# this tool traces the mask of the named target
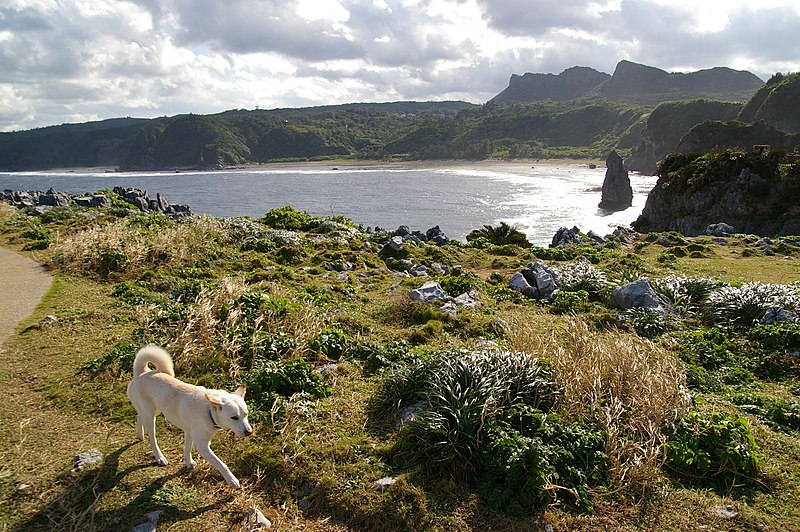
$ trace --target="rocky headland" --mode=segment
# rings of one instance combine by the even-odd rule
[[[800,234],[800,184],[798,180],[800,168],[794,158],[784,158],[786,154],[763,147],[761,151],[748,152],[733,150],[703,155],[673,154],[660,163],[658,171],[659,179],[649,195],[642,213],[632,225],[639,232],[675,231],[688,236],[703,234],[709,225],[723,222],[733,227],[736,232],[767,236]]]

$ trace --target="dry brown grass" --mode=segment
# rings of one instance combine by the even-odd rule
[[[552,360],[563,391],[558,407],[563,412],[576,418],[591,420],[608,434],[607,448],[612,476],[619,485],[626,485],[634,474],[640,479],[659,465],[662,459],[660,449],[664,439],[661,429],[676,418],[687,406],[684,391],[685,378],[679,361],[674,354],[643,338],[611,331],[593,331],[577,317],[564,317],[557,320],[551,315],[517,311],[503,318],[510,324],[509,342],[512,349]]]
[[[210,357],[222,362],[232,379],[238,380],[240,368],[238,356],[246,342],[256,343],[260,333],[278,334],[283,333],[291,335],[297,341],[293,354],[299,356],[306,354],[309,339],[326,326],[327,317],[309,302],[297,302],[287,311],[264,309],[252,323],[252,333],[245,337],[227,334],[246,325],[246,317],[241,307],[233,303],[246,292],[259,291],[267,293],[273,299],[286,299],[287,295],[282,287],[276,284],[247,285],[241,278],[227,277],[217,286],[206,286],[199,293],[186,320],[176,332],[172,345],[177,361],[190,367],[207,365]],[[157,317],[154,308],[142,308],[142,319]]]
[[[64,273],[94,276],[107,274],[112,271],[128,277],[146,268],[167,268],[184,265],[192,265],[207,255],[214,242],[227,238],[224,220],[202,216],[197,216],[175,223],[168,223],[156,230],[149,230],[145,227],[131,223],[130,219],[120,219],[104,225],[95,225],[67,237],[51,246],[52,254],[51,263]]]
[[[0,202],[0,222],[4,222],[9,219],[17,213],[16,209],[10,205],[4,202]]]

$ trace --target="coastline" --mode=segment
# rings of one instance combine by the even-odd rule
[[[209,173],[229,171],[254,171],[282,169],[322,169],[327,170],[350,169],[362,170],[377,169],[411,169],[467,167],[473,168],[479,167],[532,168],[537,166],[556,167],[589,168],[590,163],[596,165],[597,169],[605,169],[605,162],[592,159],[569,159],[529,159],[501,160],[416,160],[412,161],[348,160],[280,162],[230,166],[212,169],[160,169],[119,171],[113,166],[52,168],[44,169],[0,172],[1,173],[49,173],[58,174],[81,173],[107,173],[111,175],[120,175],[140,173],[170,174],[179,173]]]

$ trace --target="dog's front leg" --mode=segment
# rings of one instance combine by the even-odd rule
[[[194,469],[197,464],[192,458],[191,453],[193,445],[193,440],[189,433],[190,432],[185,432],[184,453],[184,461],[186,469]]]
[[[239,488],[240,484],[237,478],[233,475],[229,469],[215,454],[211,449],[209,440],[197,445],[197,450],[201,456],[202,456],[221,473],[229,485],[235,488]]]

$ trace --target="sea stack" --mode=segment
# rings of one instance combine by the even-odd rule
[[[606,163],[607,168],[605,177],[602,188],[602,196],[601,201],[598,206],[603,209],[617,211],[626,209],[632,205],[633,193],[628,173],[624,167],[622,158],[618,155],[616,151],[612,151],[607,158]]]

